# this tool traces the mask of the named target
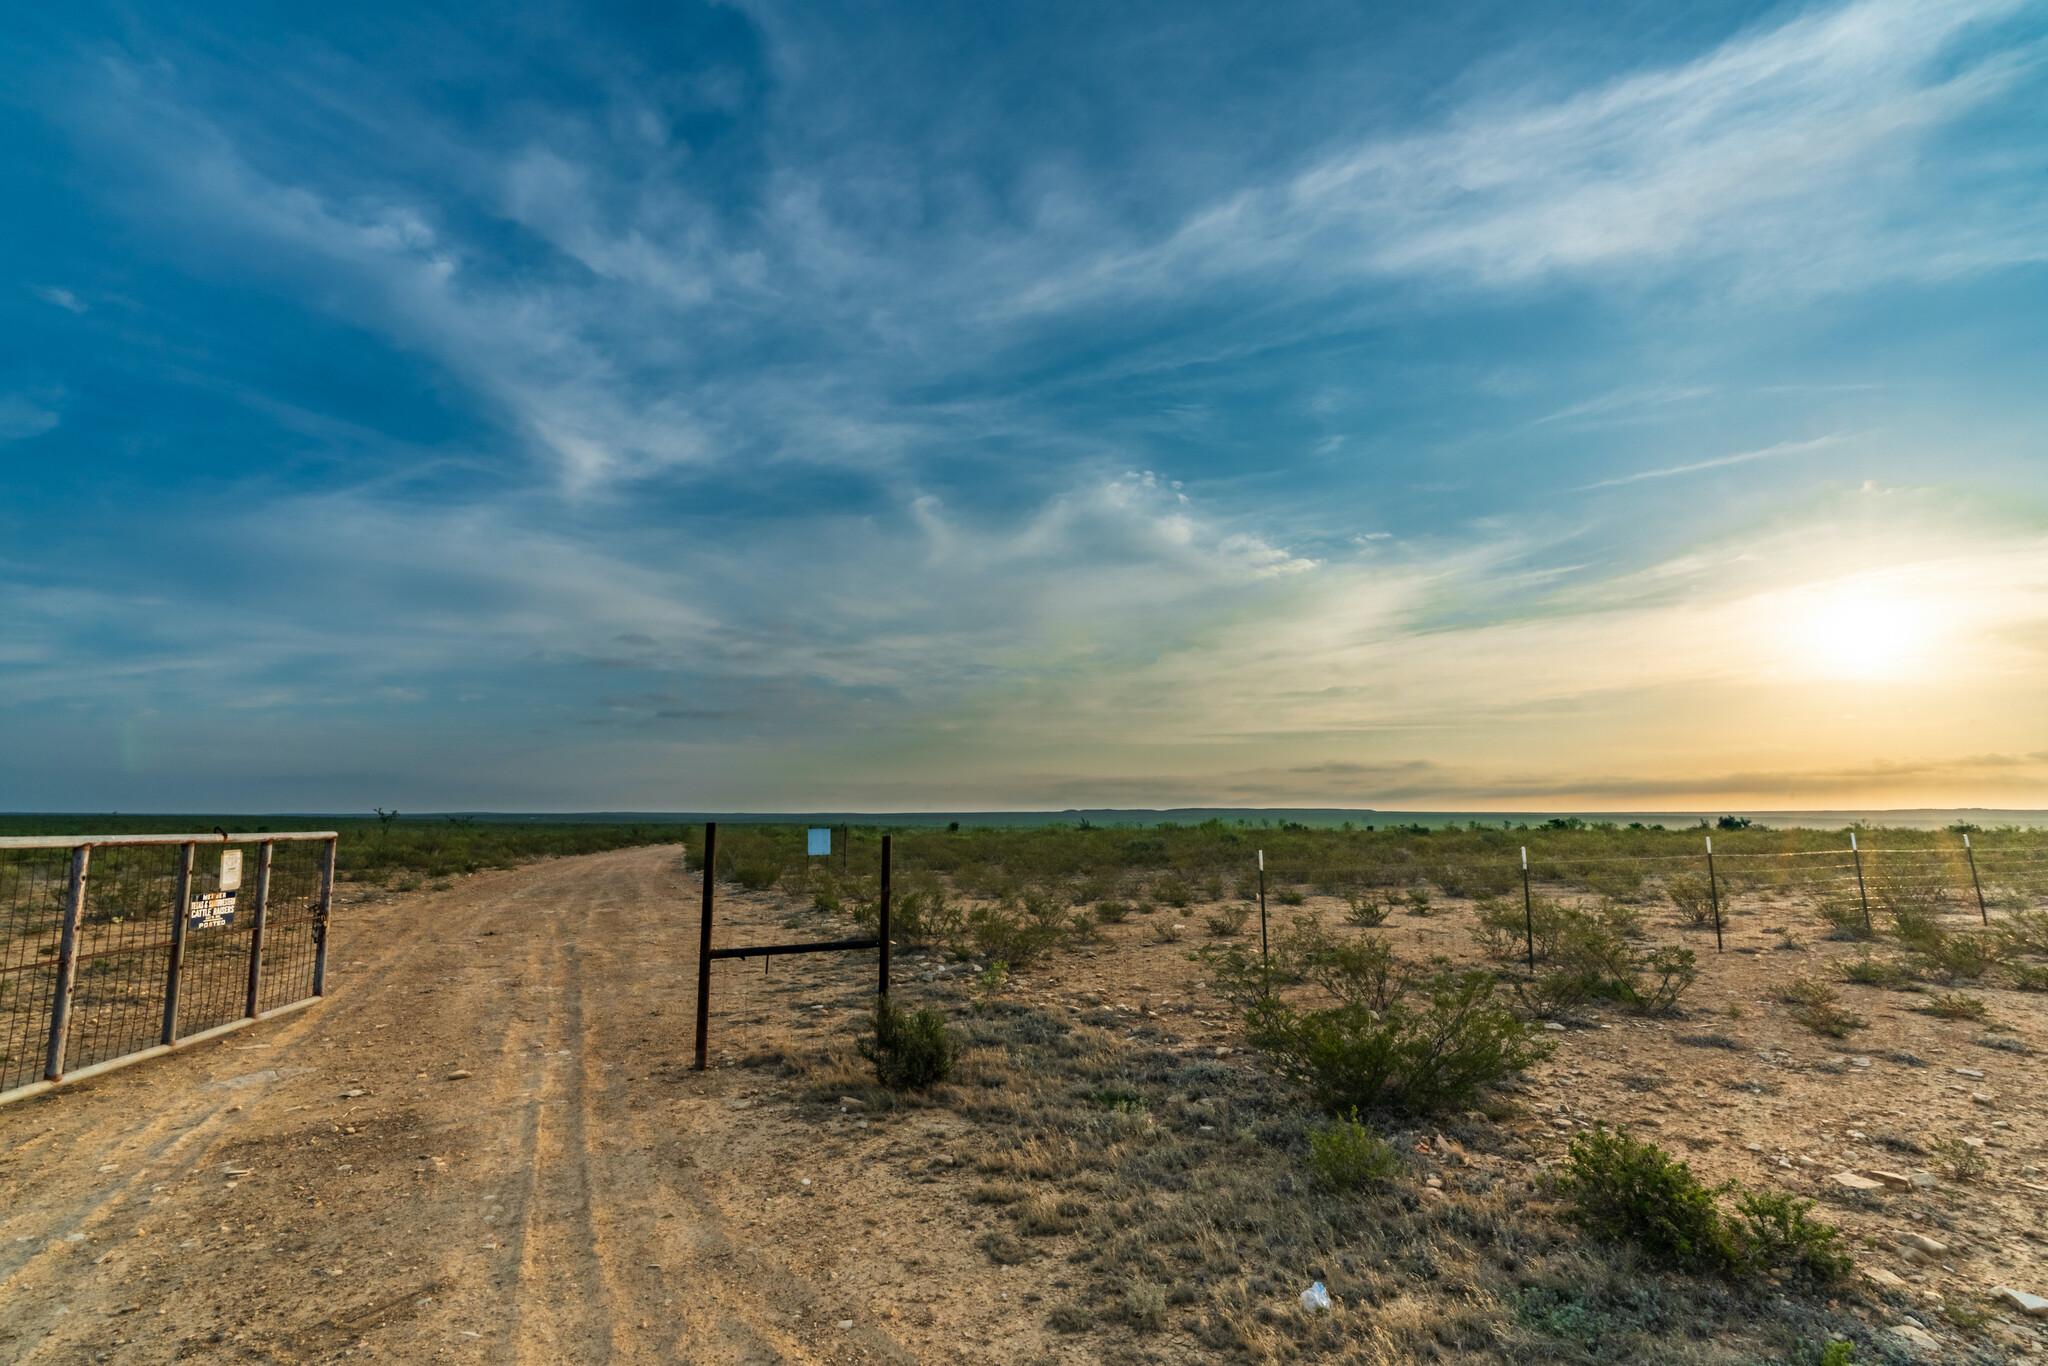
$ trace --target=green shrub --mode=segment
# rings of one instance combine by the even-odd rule
[[[1350,909],[1346,917],[1348,923],[1367,928],[1379,926],[1383,923],[1393,908],[1391,903],[1381,902],[1369,893],[1354,891],[1347,894],[1347,899]]]
[[[1342,1192],[1381,1182],[1400,1170],[1400,1160],[1393,1147],[1360,1120],[1355,1106],[1348,1115],[1328,1124],[1315,1126],[1309,1133],[1310,1149],[1309,1163],[1317,1182],[1329,1189]]]
[[[1519,900],[1483,898],[1474,904],[1479,919],[1475,937],[1488,955],[1503,961],[1521,958],[1525,953],[1532,934],[1535,956],[1540,962],[1555,957],[1560,939],[1583,918],[1583,912],[1545,898],[1534,898],[1526,906]]]
[[[1931,956],[1941,956],[1948,935],[1933,913],[1918,905],[1903,905],[1892,908],[1893,934],[1897,940],[1908,947]]]
[[[1703,1185],[1684,1162],[1674,1160],[1653,1144],[1632,1139],[1625,1131],[1599,1125],[1576,1136],[1570,1144],[1559,1188],[1573,1203],[1575,1220],[1600,1238],[1636,1243],[1655,1261],[1689,1270],[1726,1269],[1737,1265],[1740,1251],[1716,1204],[1717,1189]]]
[[[976,1014],[986,1013],[1007,983],[1009,965],[1005,960],[997,959],[987,964],[974,978],[976,994],[972,1004]]]
[[[2008,951],[2048,956],[2048,912],[2015,913],[1997,927]]]
[[[891,939],[899,943],[917,945],[956,938],[962,927],[961,911],[949,902],[943,885],[928,876],[891,890]],[[877,883],[872,890],[872,898],[858,900],[852,911],[853,920],[863,928],[872,931],[879,925],[879,887]]]
[[[1958,1181],[1969,1182],[1982,1177],[1988,1170],[1988,1161],[1982,1148],[1954,1137],[1927,1142],[1926,1148]]]
[[[1529,917],[1537,923],[1538,955],[1552,970],[1514,989],[1524,1008],[1541,1018],[1567,1014],[1594,998],[1615,1001],[1640,1014],[1668,1014],[1698,977],[1696,956],[1692,949],[1669,945],[1644,952],[1631,947],[1626,938],[1640,921],[1633,910],[1609,904],[1598,913],[1539,901]],[[1481,940],[1502,957],[1514,958],[1515,943],[1509,934],[1516,908],[1498,904],[1482,911]]]
[[[874,1064],[878,1082],[893,1090],[922,1090],[947,1078],[957,1059],[959,1047],[939,1014],[925,1005],[912,1014],[905,1013],[885,995],[876,996],[872,1020],[874,1037],[859,1040],[859,1054]]]
[[[1249,908],[1241,905],[1226,907],[1217,914],[1206,916],[1205,923],[1210,933],[1219,937],[1230,937],[1242,932],[1249,915]]]
[[[988,958],[1005,960],[1012,968],[1024,968],[1059,941],[1062,932],[1056,927],[1040,924],[1026,924],[999,908],[981,907],[968,914],[965,929],[980,953]]]
[[[1947,993],[1915,1008],[1915,1012],[1950,1020],[1969,1020],[1979,1022],[1986,1022],[1990,1015],[1988,1004],[1980,998],[1964,993]]]
[[[1548,1042],[1531,1039],[1518,1017],[1495,999],[1495,980],[1488,972],[1470,972],[1461,976],[1441,975],[1431,983],[1426,1009],[1395,1001],[1380,1012],[1356,1000],[1323,1010],[1301,1011],[1270,997],[1255,1002],[1246,1017],[1248,1041],[1272,1054],[1282,1074],[1305,1086],[1316,1104],[1330,1114],[1387,1108],[1415,1113],[1470,1106],[1480,1087],[1530,1066],[1551,1052]]]
[[[1838,1007],[1839,994],[1833,987],[1801,977],[1780,990],[1780,998],[1792,1006],[1791,1018],[1820,1034],[1830,1037],[1843,1038],[1852,1030],[1865,1027],[1868,1021]]]
[[[2014,989],[2025,991],[2048,991],[2048,969],[2017,963],[2006,963],[2005,968]]]
[[[1095,903],[1094,913],[1098,922],[1104,924],[1119,924],[1126,920],[1131,912],[1131,908],[1127,903],[1111,900],[1106,900]]]
[[[1178,877],[1165,877],[1157,880],[1152,884],[1151,893],[1153,898],[1177,909],[1183,909],[1189,905],[1193,897],[1192,889]]]
[[[1833,928],[1831,938],[1839,939],[1862,940],[1874,937],[1874,932],[1859,898],[1839,893],[1825,894],[1817,900],[1815,908],[1820,917]]]
[[[1847,1338],[1829,1342],[1823,1349],[1817,1361],[1817,1366],[1854,1366],[1853,1357],[1853,1342]]]
[[[1299,906],[1305,903],[1305,895],[1296,889],[1284,889],[1277,892],[1275,898],[1283,906]]]
[[[1311,981],[1340,1001],[1382,1012],[1405,993],[1410,983],[1408,975],[1384,939],[1341,940],[1328,934],[1316,915],[1293,916],[1289,930],[1279,939],[1277,951],[1286,979]]]
[[[764,891],[773,886],[781,877],[782,869],[779,863],[763,860],[734,863],[732,877],[744,889],[750,891]]]
[[[1688,1167],[1651,1143],[1634,1140],[1623,1130],[1597,1126],[1572,1140],[1558,1188],[1573,1201],[1575,1220],[1599,1237],[1636,1244],[1655,1261],[1687,1270],[1735,1273],[1766,1271],[1790,1274],[1817,1284],[1839,1280],[1852,1266],[1838,1229],[1809,1217],[1814,1203],[1779,1191],[1743,1192],[1736,1203],[1736,1218],[1728,1219],[1718,1205],[1718,1196],[1739,1189],[1731,1183],[1716,1188],[1703,1185]]]
[[[1741,1224],[1736,1231],[1743,1262],[1754,1269],[1782,1271],[1820,1284],[1837,1280],[1849,1272],[1853,1260],[1843,1246],[1839,1229],[1808,1217],[1815,1204],[1782,1191],[1746,1192],[1736,1203]]]
[[[1944,934],[1918,954],[1920,964],[1927,975],[1948,980],[1956,979],[1975,980],[2006,955],[2007,947],[2004,941],[1992,935],[1980,933]]]
[[[1890,988],[1902,987],[1910,980],[1908,974],[1896,964],[1874,958],[1867,950],[1854,960],[1840,963],[1838,969],[1844,979],[1853,983]]]
[[[1582,878],[1589,890],[1606,897],[1632,900],[1641,896],[1646,874],[1641,866],[1632,862],[1590,867]]]
[[[1022,903],[1025,913],[1036,925],[1056,929],[1066,921],[1067,903],[1064,898],[1049,890],[1042,888],[1034,888],[1023,895]]]
[[[1603,984],[1600,979],[1569,969],[1559,969],[1540,974],[1530,981],[1514,983],[1512,989],[1522,1008],[1535,1018],[1548,1019],[1571,1015],[1601,994]]]
[[[1674,1009],[1679,998],[1698,978],[1696,954],[1689,947],[1665,946],[1652,951],[1637,964],[1637,977],[1630,983],[1627,1002],[1636,1013],[1647,1015],[1667,1015]],[[1654,982],[1643,981],[1646,976],[1655,978]]]

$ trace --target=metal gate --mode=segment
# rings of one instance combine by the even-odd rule
[[[0,1104],[212,1038],[314,1002],[324,994],[327,936],[338,836],[334,831],[246,835],[169,835],[0,838]]]

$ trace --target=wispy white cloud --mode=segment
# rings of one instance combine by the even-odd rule
[[[2022,0],[1861,0],[1747,32],[1679,67],[1627,76],[1562,99],[1521,103],[1492,98],[1461,108],[1437,130],[1376,139],[1328,159],[1281,185],[1241,189],[1192,218],[1161,244],[1098,259],[1084,271],[1033,285],[1025,304],[1045,309],[1106,292],[1155,291],[1244,272],[1451,277],[1493,288],[1600,268],[1729,261],[1739,276],[1781,288],[1832,289],[1896,275],[1939,275],[2040,257],[2048,247],[2048,226],[2038,213],[1999,213],[1984,219],[1926,208],[1924,186],[1943,169],[1923,158],[1931,140],[2011,89],[2039,55],[2030,46],[1977,53],[1957,46],[1970,32],[2022,9]]]
[[[1771,446],[1679,465],[1637,472],[1581,486],[1580,491],[1621,486],[1645,480],[1670,477],[1704,470],[1805,453],[1830,447],[1841,443],[1844,433],[1834,433],[1807,441],[1778,443]]]
[[[42,399],[26,394],[0,394],[0,442],[15,441],[42,434],[56,427],[61,420],[61,414],[46,405]]]
[[[80,315],[87,312],[89,306],[68,289],[52,286],[35,286],[32,290],[35,296],[48,303]]]

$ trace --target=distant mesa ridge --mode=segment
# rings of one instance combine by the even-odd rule
[[[406,812],[400,819],[407,823],[453,819],[495,823],[697,824],[709,820],[735,824],[898,826],[1024,827],[1085,822],[1104,827],[1202,823],[1211,819],[1256,825],[1292,822],[1318,827],[1378,825],[1462,826],[1469,822],[1539,826],[1556,817],[1576,817],[1585,821],[1639,822],[1683,830],[1728,815],[1746,817],[1762,826],[1835,829],[1861,823],[1882,827],[1931,829],[1963,822],[1988,829],[2000,826],[2048,826],[2048,810],[1940,808],[1789,810],[1706,809],[1671,811],[1438,811],[1336,808],[1185,807],[1181,808],[1105,808],[1050,810],[881,812],[835,811],[771,812],[701,811],[664,812],[636,811],[532,812],[476,811]],[[246,822],[368,820],[372,813],[268,813],[207,817],[208,823],[227,818],[247,830]],[[103,817],[108,813],[10,813],[17,815]]]

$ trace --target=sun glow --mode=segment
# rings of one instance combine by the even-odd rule
[[[1920,671],[1929,658],[1939,619],[1925,600],[1894,589],[1863,585],[1831,586],[1787,596],[1779,632],[1787,658],[1799,672],[1822,676],[1875,682],[1900,681]]]

